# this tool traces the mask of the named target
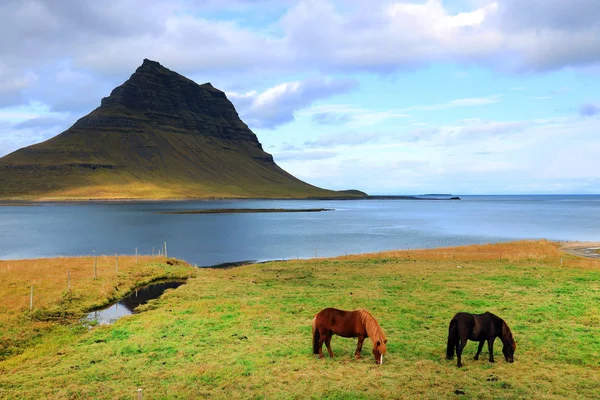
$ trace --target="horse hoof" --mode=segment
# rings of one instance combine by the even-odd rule
[[[478,361],[479,357],[478,358],[477,356],[473,358],[475,359],[473,360]]]
[[[457,367],[460,368],[464,365],[461,364],[458,364]]]

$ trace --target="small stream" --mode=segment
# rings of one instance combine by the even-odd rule
[[[151,284],[136,290],[126,297],[116,303],[105,308],[88,313],[85,320],[98,322],[96,324],[112,324],[121,317],[133,314],[138,306],[146,303],[151,300],[159,297],[168,289],[174,289],[184,284],[186,281],[170,281]]]

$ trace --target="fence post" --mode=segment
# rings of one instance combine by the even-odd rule
[[[560,262],[561,268],[563,265],[563,259],[561,256]]]
[[[30,293],[30,303],[29,310],[32,311],[33,307],[33,300],[34,290],[34,286],[32,283]]]
[[[142,390],[143,389],[139,388],[137,390],[137,400],[143,400],[143,395]]]
[[[155,248],[153,245],[152,250],[152,255],[154,258],[155,252]]]
[[[167,246],[167,242],[165,240],[164,245],[164,252],[165,258],[168,258]]]

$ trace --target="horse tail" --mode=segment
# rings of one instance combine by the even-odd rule
[[[449,329],[447,346],[446,355],[446,359],[451,360],[453,359],[454,355],[454,351],[457,339],[458,339],[458,329],[456,320],[452,319],[450,323]]]
[[[318,346],[320,339],[320,335],[319,331],[316,326],[316,316],[313,320],[312,326],[313,342],[313,354],[319,354],[319,350]]]

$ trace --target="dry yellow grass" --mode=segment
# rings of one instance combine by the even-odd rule
[[[100,307],[124,295],[135,287],[159,279],[175,277],[186,277],[195,273],[194,268],[182,264],[174,266],[167,265],[165,257],[139,256],[136,264],[136,256],[118,256],[118,273],[116,256],[99,256],[97,257],[81,257],[0,261],[0,300],[0,325],[8,328],[0,330],[0,357],[17,351],[39,332],[52,326],[51,320],[78,317],[84,311]],[[30,297],[33,285],[33,308],[30,312]]]
[[[525,261],[534,262],[542,262],[553,265],[560,265],[562,259],[562,265],[580,268],[595,268],[600,267],[599,259],[581,257],[564,251],[564,244],[546,240],[532,241],[523,240],[503,243],[474,245],[428,249],[403,250],[391,251],[369,254],[354,255],[338,258],[352,260],[362,260],[382,258],[395,258],[407,260],[451,261],[490,261],[521,262]]]
[[[508,260],[541,259],[554,260],[566,255],[560,250],[560,244],[546,240],[534,241],[527,241],[523,240],[503,243],[475,245],[426,249],[405,250],[393,251],[378,253],[389,257],[404,258],[410,258],[420,260]],[[372,253],[363,255],[353,256],[357,259],[372,258]]]

